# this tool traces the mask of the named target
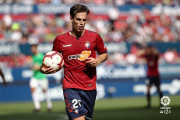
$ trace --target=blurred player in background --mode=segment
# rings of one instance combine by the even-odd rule
[[[64,34],[60,35],[55,38],[53,48],[52,50],[55,51],[62,53],[64,60],[64,70],[63,89],[65,102],[66,106],[66,110],[69,118],[69,120],[91,120],[92,118],[95,103],[96,95],[96,66],[103,62],[107,59],[108,56],[106,47],[105,47],[102,39],[98,33],[84,29],[89,11],[88,7],[84,6],[85,5],[76,4],[70,8],[70,18],[72,25],[72,31],[70,31]],[[56,72],[57,71],[52,68],[45,68],[42,64],[41,71],[43,73],[48,74]],[[96,59],[96,50],[99,55]]]
[[[7,83],[5,79],[4,75],[0,67],[0,74],[2,78],[4,86],[5,85],[7,85]]]
[[[156,84],[155,85],[157,88],[160,99],[161,99],[163,95],[162,94],[160,87],[161,79],[160,81],[160,76],[158,68],[158,64],[159,54],[158,52],[153,45],[148,45],[146,48],[141,50],[137,52],[137,55],[145,58],[147,63],[147,77],[146,81],[147,89],[147,94],[146,98],[147,96],[148,106],[147,104],[146,108],[150,108],[151,106],[151,98],[150,91],[152,84]],[[160,105],[161,107],[161,102]]]
[[[32,59],[33,57],[33,65],[32,69],[34,73],[33,76],[30,81],[30,85],[32,97],[34,103],[35,111],[36,112],[38,112],[41,108],[39,98],[37,93],[36,90],[39,87],[41,87],[45,96],[47,104],[47,108],[48,112],[50,112],[52,108],[52,103],[47,91],[48,89],[49,83],[47,78],[45,74],[43,74],[38,70],[40,70],[40,66],[42,63],[44,55],[40,53],[38,53],[37,45],[35,44],[33,45],[31,45],[31,50],[33,54]]]

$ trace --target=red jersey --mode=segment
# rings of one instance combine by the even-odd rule
[[[91,67],[87,64],[85,62],[88,57],[91,57],[96,58],[96,50],[98,54],[102,54],[107,52],[107,51],[106,47],[105,47],[102,39],[99,34],[91,31],[85,30],[85,34],[78,38],[77,38],[70,35],[69,32],[66,33],[58,36],[55,38],[53,48],[52,50],[55,51],[62,53],[62,55],[64,59],[64,74],[63,85],[63,89],[70,88],[75,88],[85,90],[92,90],[96,89],[96,67]]]
[[[145,55],[145,56],[147,63],[148,70],[147,71],[147,75],[150,76],[159,76],[158,65],[158,60],[159,56],[157,55]]]

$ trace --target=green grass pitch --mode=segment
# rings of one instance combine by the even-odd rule
[[[95,109],[94,111],[93,120],[180,120],[180,95],[176,95],[178,96],[169,96],[171,100],[171,104],[167,107],[171,107],[171,113],[167,114],[162,113],[160,114],[159,102],[158,96],[153,96],[152,99],[152,108],[148,109],[146,109],[142,108],[146,105],[146,100],[145,96],[143,97],[133,97],[106,99],[104,99],[96,101]],[[0,120],[68,120],[68,118],[65,111],[65,105],[63,101],[53,101],[53,109],[51,113],[47,113],[46,108],[46,103],[44,102],[41,103],[42,107],[41,111],[38,113],[34,113],[32,112],[33,108],[33,103],[31,102],[25,102],[5,103],[0,103]]]

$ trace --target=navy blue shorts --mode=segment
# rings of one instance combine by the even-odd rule
[[[152,84],[155,84],[156,87],[159,87],[160,85],[160,77],[158,76],[148,76],[147,78],[146,85],[152,86]]]
[[[92,118],[94,108],[95,104],[96,96],[97,93],[96,90],[92,90],[88,91],[77,89],[70,89],[68,88],[63,90],[64,98],[66,106],[66,110],[69,118],[69,120],[73,120],[74,119],[82,116],[85,115],[86,120],[91,120]]]

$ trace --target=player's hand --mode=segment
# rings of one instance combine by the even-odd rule
[[[91,57],[86,59],[88,61],[84,62],[90,65],[88,66],[95,67],[99,64],[100,64],[99,59],[98,58],[94,58]]]
[[[51,74],[57,72],[56,69],[54,69],[50,67],[45,67],[45,65],[43,63],[40,68],[40,72],[46,74]]]

